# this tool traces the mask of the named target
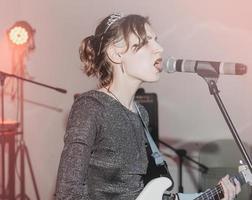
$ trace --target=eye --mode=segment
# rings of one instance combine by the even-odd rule
[[[148,41],[152,39],[152,36],[147,36],[147,39]]]
[[[148,36],[146,37],[148,42],[149,42],[153,41],[158,42],[158,40],[157,36],[150,36],[146,35]]]

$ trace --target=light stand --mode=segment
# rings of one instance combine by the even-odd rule
[[[35,30],[25,21],[18,21],[7,32],[13,52],[12,62],[13,66],[18,67],[18,70],[10,74],[0,71],[1,85],[1,96],[2,100],[1,105],[2,125],[4,125],[4,93],[3,89],[4,81],[6,77],[13,77],[18,80],[18,94],[17,94],[19,114],[19,123],[20,131],[14,131],[13,137],[11,138],[12,144],[10,141],[9,147],[11,147],[9,151],[12,153],[12,158],[10,154],[9,156],[11,161],[9,165],[9,180],[7,190],[5,188],[5,160],[4,156],[5,144],[5,135],[3,135],[2,140],[2,152],[3,156],[2,163],[2,194],[0,194],[0,199],[5,199],[12,200],[17,199],[24,200],[28,200],[30,199],[26,193],[25,180],[25,161],[27,160],[31,177],[37,200],[40,200],[40,198],[34,175],[32,168],[31,161],[28,150],[24,140],[24,96],[23,81],[26,81],[55,90],[59,92],[66,93],[66,90],[60,88],[56,88],[51,86],[23,78],[25,77],[24,72],[24,59],[30,51],[35,49],[35,45],[33,37]],[[20,159],[19,168],[20,174],[20,193],[15,196],[15,165],[17,169],[17,160],[18,156]],[[19,142],[15,153],[15,136],[18,132],[20,135]],[[14,75],[14,73],[19,75],[20,76]]]
[[[1,164],[1,169],[2,179],[1,177],[2,185],[2,196],[4,199],[6,195],[5,186],[5,136],[5,132],[1,132],[1,160],[2,166]],[[1,124],[3,127],[4,121],[4,84],[6,76],[0,76],[1,90]]]
[[[19,145],[16,150],[15,157],[15,164],[16,162],[19,154],[20,156],[20,194],[19,194],[14,198],[16,199],[25,200],[30,199],[27,195],[25,191],[26,190],[25,185],[25,160],[27,160],[34,188],[37,200],[39,200],[40,199],[38,190],[35,179],[34,173],[32,169],[31,159],[30,158],[29,154],[28,149],[23,138],[23,126],[21,126],[22,128],[20,132],[21,133],[21,137],[19,143]],[[0,76],[7,77],[11,77],[20,80],[20,82],[26,81],[34,84],[38,85],[55,90],[58,92],[64,93],[68,92],[64,89],[55,87],[38,82],[27,79],[11,74],[6,73],[0,71]],[[20,108],[23,114],[23,94],[21,94],[20,97],[21,104]],[[19,120],[23,123],[24,120]],[[14,188],[16,187],[14,186],[10,186]],[[20,85],[23,86],[23,84]],[[22,91],[24,90],[19,90]]]

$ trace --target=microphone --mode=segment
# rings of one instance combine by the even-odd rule
[[[209,76],[213,76],[217,74],[232,75],[242,75],[246,73],[247,71],[247,67],[245,64],[237,63],[222,62],[210,61],[187,60],[183,59],[175,59],[172,57],[167,60],[165,71],[168,73],[179,72],[183,72],[196,73],[200,75]]]

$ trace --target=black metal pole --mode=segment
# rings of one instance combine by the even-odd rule
[[[8,195],[10,199],[15,199],[15,137],[17,133],[17,131],[15,131],[10,134],[10,135],[7,136],[9,140],[9,174],[8,172],[9,176],[8,191],[9,195]]]
[[[187,159],[187,160],[192,162],[199,166],[201,168],[199,169],[202,173],[206,173],[208,171],[208,167],[201,163],[193,159],[189,156],[187,154],[185,149],[177,149],[166,143],[160,140],[159,141],[160,143],[174,151],[178,156],[182,156]],[[182,151],[183,151],[183,153],[179,153]]]
[[[208,167],[194,160],[190,157],[187,154],[186,150],[182,149],[177,149],[166,143],[160,140],[159,139],[159,143],[160,143],[174,151],[178,156],[179,160],[179,165],[178,178],[179,176],[178,191],[182,193],[183,193],[184,189],[183,191],[183,168],[184,158],[185,158],[190,161],[196,164],[202,169],[199,170],[203,172],[201,173],[206,173],[208,171]]]
[[[5,187],[5,132],[3,132],[5,131],[1,132],[1,163],[2,163],[1,168],[2,174],[1,172],[2,180],[2,195],[5,199],[6,194]],[[0,75],[1,92],[1,122],[3,126],[4,124],[4,84],[6,76],[1,74]]]
[[[4,122],[4,93],[3,89],[4,79],[7,77],[11,77],[15,78],[20,81],[19,82],[19,97],[20,103],[19,101],[20,107],[20,126],[21,130],[19,131],[21,134],[20,143],[17,149],[15,156],[15,165],[17,162],[18,153],[20,156],[20,194],[17,195],[15,199],[26,200],[31,199],[27,196],[26,192],[25,182],[25,158],[27,159],[29,167],[36,196],[37,200],[40,200],[40,198],[37,185],[36,184],[35,177],[32,168],[31,161],[29,155],[28,150],[25,144],[23,135],[24,129],[24,111],[23,102],[24,98],[23,81],[25,81],[38,85],[51,89],[55,90],[58,92],[64,93],[68,92],[65,89],[54,87],[41,83],[27,79],[23,78],[24,74],[22,70],[23,70],[23,58],[20,58],[20,62],[21,68],[20,76],[17,76],[13,74],[10,74],[0,71],[0,79],[2,87],[1,88],[1,107],[2,125]],[[10,181],[8,190],[6,193],[5,184],[5,168],[4,147],[5,145],[4,134],[2,134],[2,141],[1,139],[2,147],[1,151],[2,153],[2,166],[1,164],[2,170],[1,169],[2,175],[2,193],[3,193],[0,197],[0,199],[5,199],[7,192],[11,192],[9,191],[15,192],[15,178],[13,181],[13,176]],[[10,169],[14,169],[14,166],[9,166],[12,168]],[[12,194],[10,195],[15,195],[16,194]],[[11,199],[13,199],[13,196],[12,197]]]
[[[183,178],[182,178],[183,176],[182,172],[184,157],[185,154],[186,156],[186,151],[182,149],[178,149],[180,150],[177,150],[177,154],[179,155],[179,179],[178,192],[182,193],[184,192],[183,185]]]
[[[0,74],[4,74],[6,76],[16,78],[16,79],[28,82],[41,86],[51,89],[55,90],[62,93],[67,93],[67,90],[60,88],[55,87],[45,84],[35,81],[24,78],[23,77],[12,74],[10,74],[0,71]]]
[[[251,161],[242,142],[230,117],[219,95],[219,91],[216,83],[219,77],[219,71],[217,70],[215,70],[214,66],[208,66],[208,64],[206,68],[199,68],[199,70],[196,66],[196,71],[198,75],[202,77],[207,83],[209,88],[210,94],[213,95],[220,110],[226,122],[235,141],[249,168],[252,173],[252,166]]]
[[[229,128],[236,143],[248,166],[252,174],[252,166],[250,158],[247,153],[245,148],[240,138],[234,125],[219,95],[219,91],[216,84],[216,80],[208,79],[204,79],[207,81],[211,95],[213,95],[223,116]]]

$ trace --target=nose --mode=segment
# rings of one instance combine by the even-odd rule
[[[164,50],[162,46],[161,46],[156,40],[154,49],[155,53],[162,53]]]

